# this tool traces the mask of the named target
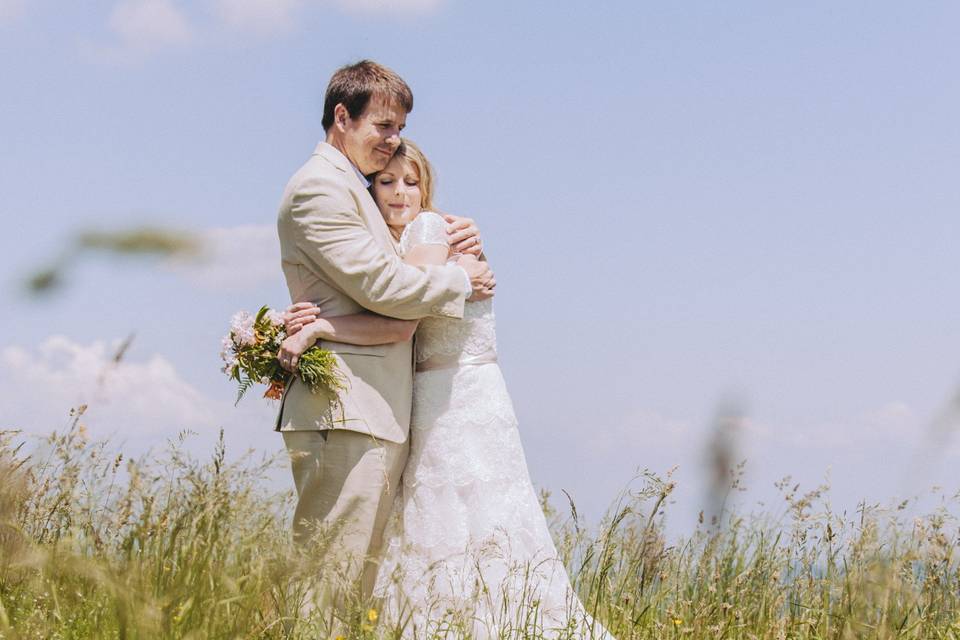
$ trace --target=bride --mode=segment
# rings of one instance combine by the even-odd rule
[[[414,394],[409,457],[387,535],[387,549],[378,574],[375,595],[382,600],[385,620],[405,628],[404,637],[427,637],[438,632],[454,632],[474,638],[528,637],[607,638],[612,637],[584,610],[559,559],[528,472],[513,408],[497,360],[493,299],[466,304],[463,320],[431,317],[416,321],[393,320],[370,314],[317,319],[299,328],[303,319],[316,315],[316,309],[302,304],[289,308],[290,334],[282,350],[296,357],[319,339],[360,344],[375,344],[393,341],[416,330]],[[372,179],[371,193],[400,248],[404,261],[416,265],[441,264],[451,259],[445,220],[432,210],[433,172],[426,158],[415,145],[406,139],[390,163]]]

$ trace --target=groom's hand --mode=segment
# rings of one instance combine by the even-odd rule
[[[472,286],[473,292],[469,300],[475,302],[487,299],[493,297],[496,281],[493,272],[489,267],[488,263],[479,261],[473,255],[465,255],[458,259],[457,264],[463,268],[469,277]]]
[[[452,252],[480,257],[483,252],[483,248],[478,227],[473,219],[445,214],[444,218],[448,224],[448,239]]]
[[[286,333],[289,336],[296,334],[306,325],[320,317],[320,309],[310,302],[300,302],[290,305],[287,309],[284,315],[284,321]]]

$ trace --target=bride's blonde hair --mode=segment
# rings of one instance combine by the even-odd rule
[[[424,154],[417,145],[407,138],[403,138],[394,157],[399,157],[409,162],[416,168],[420,182],[421,208],[425,211],[435,211],[433,199],[435,176],[431,165]]]

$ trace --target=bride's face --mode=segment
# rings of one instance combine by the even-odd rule
[[[373,183],[373,197],[388,226],[395,227],[404,226],[414,219],[421,210],[421,201],[420,178],[416,166],[404,159],[395,156],[382,171],[376,174]]]

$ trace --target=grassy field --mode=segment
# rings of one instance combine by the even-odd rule
[[[71,427],[41,443],[30,443],[18,433],[3,434],[0,450],[0,638],[390,638],[399,633],[378,614],[376,602],[353,601],[347,624],[319,612],[297,617],[316,571],[309,556],[292,548],[288,538],[291,495],[270,493],[263,479],[271,463],[246,458],[230,464],[221,445],[204,461],[187,455],[178,441],[151,457],[132,461],[85,435],[81,409],[74,412]],[[591,612],[618,638],[839,639],[960,639],[960,578],[957,552],[960,530],[946,509],[905,522],[904,510],[861,510],[849,521],[828,511],[822,488],[806,493],[784,482],[784,513],[748,517],[726,514],[721,527],[707,521],[685,539],[667,542],[662,530],[672,482],[647,473],[615,502],[600,528],[587,530],[571,504],[557,510],[544,495],[544,508],[578,593]],[[538,637],[531,629],[504,632],[504,638]],[[454,628],[442,637],[461,637]]]

